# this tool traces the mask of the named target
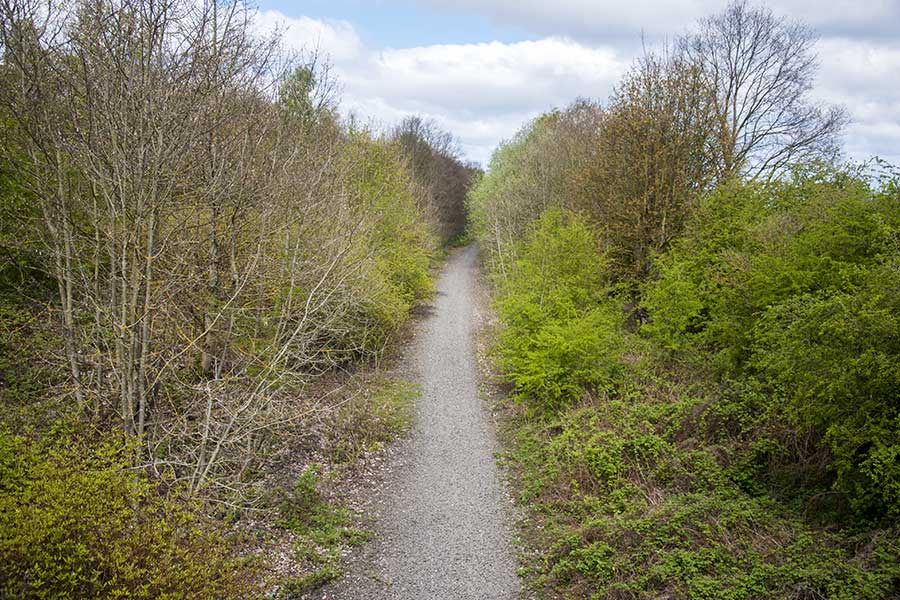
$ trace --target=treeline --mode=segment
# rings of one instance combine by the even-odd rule
[[[540,551],[529,567],[534,585],[553,598],[891,598],[900,593],[900,486],[900,180],[890,166],[876,162],[856,168],[839,163],[837,136],[846,120],[842,109],[816,104],[808,97],[816,67],[811,30],[743,2],[733,3],[661,52],[641,57],[605,104],[584,100],[538,118],[495,152],[487,174],[469,194],[473,223],[495,281],[502,324],[496,350],[500,366],[518,401],[510,432],[521,501],[531,508],[530,542]]]
[[[451,138],[431,124],[414,119],[383,135],[340,120],[329,69],[315,54],[289,60],[276,39],[253,35],[253,12],[240,2],[114,0],[56,3],[16,0],[0,4],[0,387],[0,597],[236,597],[251,583],[215,530],[184,498],[244,507],[264,496],[263,469],[285,430],[302,430],[334,394],[309,388],[318,377],[378,358],[415,306],[432,292],[431,266],[441,244],[458,234],[465,222],[464,199],[472,169],[462,164]]]

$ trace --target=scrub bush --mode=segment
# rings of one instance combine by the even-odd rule
[[[38,442],[0,430],[0,597],[33,598],[234,598],[253,592],[253,566],[235,556],[231,542],[216,534],[204,517],[174,496],[165,496],[148,478],[131,468],[135,447],[116,436],[88,442],[61,429]]]
[[[753,380],[771,400],[772,426],[789,425],[780,435],[808,431],[818,440],[806,457],[824,447],[831,453],[824,462],[835,490],[846,497],[858,518],[875,518],[896,513],[898,504],[900,413],[896,400],[900,391],[900,243],[900,210],[895,185],[873,186],[863,178],[834,169],[797,173],[792,180],[760,185],[732,182],[705,199],[686,236],[658,261],[661,277],[648,285],[644,303],[651,316],[643,331],[683,361],[707,360],[711,356],[722,378]]]
[[[613,389],[621,377],[619,361],[624,346],[621,303],[616,300],[604,279],[604,264],[591,229],[575,215],[558,209],[549,209],[534,225],[517,249],[517,259],[506,278],[500,278],[499,312],[506,325],[499,343],[502,364],[509,379],[522,395],[546,407],[552,407],[577,397],[586,390],[601,391]]]

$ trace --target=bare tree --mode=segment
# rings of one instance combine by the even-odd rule
[[[843,108],[818,104],[808,97],[817,71],[817,59],[812,49],[817,37],[807,26],[776,17],[768,8],[751,6],[746,0],[735,0],[722,13],[700,22],[698,31],[680,40],[680,50],[701,68],[712,96],[718,129],[716,143],[722,174],[739,173],[754,178],[768,178],[781,172],[791,164],[811,157],[828,156],[835,153],[835,139],[848,120]]]
[[[41,243],[59,290],[59,314],[69,372],[68,390],[79,405],[145,443],[144,466],[172,476],[193,492],[234,492],[250,466],[264,455],[273,436],[317,408],[303,396],[313,378],[347,361],[376,355],[406,304],[387,269],[386,246],[401,254],[431,244],[418,210],[422,194],[407,170],[398,148],[365,132],[346,132],[334,112],[334,83],[314,53],[284,66],[279,60],[277,40],[252,36],[251,12],[240,0],[85,0],[60,5],[33,0],[0,0],[0,46],[4,85],[0,91],[0,104],[15,130],[3,151],[19,182],[39,203]]]
[[[418,116],[408,116],[390,132],[390,138],[399,144],[414,174],[427,191],[434,217],[437,221],[442,241],[446,243],[463,232],[467,223],[465,200],[471,181],[471,173],[460,159],[460,152],[456,141],[451,134],[444,131],[433,121],[426,120]]]
[[[51,5],[49,14],[35,3],[11,2],[5,5],[1,23],[6,58],[16,75],[15,85],[4,98],[24,134],[27,160],[23,179],[42,202],[47,245],[55,257],[54,275],[59,284],[64,330],[76,397],[119,398],[118,412],[127,433],[144,435],[157,384],[167,364],[159,350],[166,331],[157,318],[167,301],[184,292],[187,272],[183,234],[198,205],[215,213],[225,198],[235,195],[240,172],[231,161],[253,143],[240,128],[225,125],[251,122],[255,103],[236,99],[253,97],[262,80],[273,45],[251,39],[247,25],[250,14],[239,4],[169,2],[159,3],[87,1],[72,8]],[[236,110],[245,116],[241,122],[232,118]]]

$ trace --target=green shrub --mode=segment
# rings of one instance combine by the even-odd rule
[[[518,391],[530,398],[554,405],[577,398],[586,390],[612,390],[619,380],[621,370],[618,363],[622,350],[621,335],[617,330],[621,316],[615,313],[616,306],[595,309],[580,317],[562,322],[549,322],[525,339],[519,332],[507,331],[503,338],[503,367]]]
[[[366,132],[351,134],[354,142],[346,148],[352,171],[351,179],[360,208],[372,214],[374,222],[367,245],[362,250],[374,253],[379,271],[391,287],[394,296],[408,307],[416,301],[426,298],[433,290],[433,282],[429,270],[431,257],[436,247],[436,241],[418,203],[416,183],[404,164],[401,151],[397,145],[371,139]]]
[[[856,290],[889,256],[899,253],[896,243],[900,212],[894,195],[874,192],[865,180],[828,170],[800,173],[793,180],[761,185],[734,181],[722,186],[702,200],[685,236],[656,262],[660,277],[646,286],[643,304],[651,316],[643,331],[670,349],[693,349],[717,354],[719,366],[726,370],[743,368],[749,356],[753,326],[766,310],[795,296],[812,293],[829,294]]]
[[[500,272],[512,268],[511,260],[515,252],[514,248],[526,235],[529,228],[549,207],[562,207],[565,196],[564,190],[571,180],[571,163],[562,159],[563,154],[550,160],[549,149],[557,149],[562,140],[559,129],[554,125],[559,114],[551,113],[538,118],[524,127],[512,139],[498,147],[491,158],[487,173],[476,182],[467,195],[467,208],[472,232],[481,242],[481,250],[494,271]]]
[[[772,182],[726,181],[689,205],[685,230],[654,260],[654,274],[641,284],[640,335],[627,334],[609,255],[580,215],[551,207],[568,206],[584,181],[562,186],[546,163],[532,169],[531,155],[546,136],[548,120],[538,120],[495,154],[489,172],[469,196],[476,234],[482,240],[497,288],[497,304],[503,325],[497,345],[498,363],[526,406],[511,417],[512,445],[508,459],[519,479],[519,500],[530,509],[529,541],[539,551],[525,569],[546,597],[743,599],[776,598],[880,599],[897,597],[900,568],[897,540],[900,511],[900,191],[900,179],[873,181],[856,171],[813,164]],[[612,206],[610,220],[625,214]],[[635,248],[645,257],[652,249]]]
[[[247,563],[234,557],[231,545],[213,531],[208,523],[188,506],[160,494],[148,479],[129,467],[135,448],[114,437],[90,445],[57,430],[53,441],[35,442],[0,430],[0,596],[22,598],[212,598],[234,597],[252,591],[252,570]]]
[[[415,402],[421,394],[421,386],[407,381],[386,379],[380,376],[371,378],[361,377],[356,380],[360,388],[347,391],[350,396],[330,418],[325,428],[328,433],[321,449],[328,454],[330,461],[342,465],[351,466],[367,453],[380,449],[410,428],[413,417]]]
[[[866,519],[898,514],[900,467],[893,458],[900,452],[900,410],[895,403],[900,385],[900,344],[896,333],[900,327],[900,211],[895,184],[873,189],[865,179],[839,171],[817,170],[797,174],[793,180],[760,185],[731,182],[704,199],[687,235],[657,262],[661,277],[647,286],[644,304],[651,318],[642,331],[678,358],[692,363],[712,361],[723,379],[756,381],[754,397],[768,397],[754,408],[738,398],[724,398],[713,411],[721,414],[730,407],[743,422],[731,430],[738,438],[750,434],[771,440],[769,467],[750,479],[736,473],[749,491],[762,479],[778,479],[777,470],[792,461],[813,471],[825,467],[833,480],[833,489],[846,497],[857,516]],[[818,440],[798,451],[792,437]],[[809,473],[798,479],[825,481],[821,474]],[[750,424],[747,415],[766,415]],[[738,461],[761,464],[745,456]],[[821,456],[824,447],[831,456]]]
[[[280,510],[283,527],[291,529],[300,529],[309,524],[309,521],[320,507],[323,501],[318,490],[319,476],[318,466],[313,465],[307,467],[297,479],[291,492],[281,501]]]
[[[831,466],[837,477],[836,488],[846,494],[857,513],[874,517],[885,512],[900,516],[900,407],[897,403],[900,378],[900,267],[899,261],[871,271],[865,285],[853,292],[802,295],[772,307],[764,313],[754,329],[754,341],[751,365],[785,398],[784,414],[800,427],[811,427],[820,432],[833,454]]]
[[[737,450],[722,444],[700,445],[695,419],[702,421],[711,408],[701,399],[675,395],[680,386],[651,380],[638,371],[627,373],[634,389],[628,398],[559,410],[515,422],[516,437],[511,452],[522,487],[520,501],[527,504],[535,524],[530,538],[540,551],[539,558],[527,566],[537,575],[532,582],[550,597],[581,598],[680,598],[749,600],[762,597],[791,598],[801,597],[882,599],[892,597],[900,572],[900,557],[896,550],[897,528],[856,533],[813,525],[806,512],[772,498],[762,486],[749,495],[735,473],[747,473],[752,482],[758,465],[730,463],[727,454]],[[736,456],[766,462],[770,441],[763,439],[749,445],[747,452]]]
[[[591,229],[575,215],[551,208],[535,224],[517,250],[518,258],[506,277],[499,279],[501,298],[497,306],[506,326],[500,337],[499,350],[506,375],[522,395],[547,406],[554,406],[578,397],[584,390],[612,390],[620,379],[621,373],[619,362],[624,346],[621,303],[610,296],[610,290],[604,279],[604,262],[597,250],[597,244]]]

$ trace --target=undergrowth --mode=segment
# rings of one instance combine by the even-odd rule
[[[333,505],[318,490],[320,475],[317,466],[309,466],[298,479],[294,486],[281,502],[279,526],[295,533],[294,550],[296,559],[304,565],[305,575],[282,582],[280,598],[297,598],[303,593],[339,577],[342,573],[339,563],[342,549],[361,544],[369,539],[370,533],[353,526],[354,519],[350,511],[345,508]]]
[[[372,379],[365,379],[358,390],[332,414],[322,448],[335,466],[351,466],[366,454],[381,450],[400,435],[408,431],[412,423],[414,404],[420,394],[420,386],[412,382],[388,379],[381,376]]]
[[[611,400],[584,399],[559,412],[527,416],[523,409],[508,422],[509,452],[506,459],[517,475],[518,500],[529,509],[531,523],[526,533],[540,557],[526,566],[533,586],[551,598],[695,598],[699,599],[804,598],[891,598],[900,579],[900,530],[895,526],[870,529],[842,525],[824,511],[835,510],[835,499],[825,491],[800,498],[778,498],[764,481],[771,453],[768,440],[705,439],[704,429],[734,408],[709,402],[715,393],[700,382],[672,381],[670,372],[656,372],[646,364],[628,365],[626,386]]]
[[[253,591],[254,564],[236,556],[236,540],[223,535],[214,522],[203,515],[199,507],[182,501],[176,493],[162,493],[153,481],[132,467],[136,447],[121,436],[105,435],[95,439],[73,434],[65,425],[57,424],[53,435],[35,439],[0,430],[0,598],[190,598],[207,599],[241,597]]]
[[[341,558],[348,549],[368,541],[372,535],[362,523],[366,516],[356,514],[331,495],[324,493],[323,488],[336,484],[368,454],[382,450],[385,446],[411,427],[414,403],[420,392],[418,384],[379,377],[363,384],[331,417],[322,448],[327,463],[327,472],[318,464],[308,465],[289,490],[275,490],[272,497],[279,514],[278,526],[294,534],[293,548],[294,556],[304,574],[280,582],[279,598],[288,599],[300,598],[305,593],[342,576]]]
[[[900,340],[897,335],[900,310],[900,217],[896,182],[874,184],[854,173],[811,167],[788,180],[762,184],[733,181],[710,193],[700,203],[681,237],[656,259],[653,277],[617,285],[606,253],[589,223],[576,213],[550,209],[533,222],[494,274],[501,325],[495,350],[502,373],[513,389],[506,459],[516,476],[519,500],[531,517],[525,533],[536,553],[525,569],[534,588],[549,598],[644,599],[883,599],[900,597],[900,526],[898,514],[900,431]]]

